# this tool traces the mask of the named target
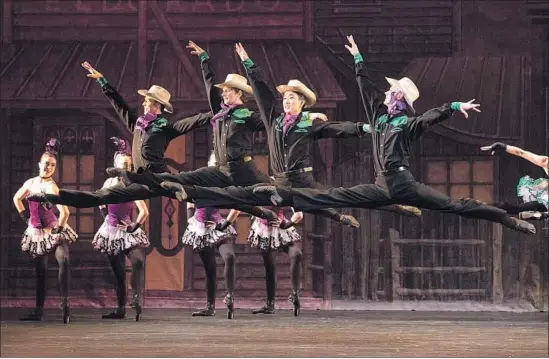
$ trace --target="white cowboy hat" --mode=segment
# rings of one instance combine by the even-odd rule
[[[290,91],[298,93],[305,97],[305,102],[304,106],[305,108],[313,106],[316,102],[316,96],[313,91],[312,91],[306,86],[298,80],[293,79],[288,82],[288,85],[280,85],[276,87],[279,93],[283,95],[286,91]]]
[[[225,82],[218,84],[213,85],[218,88],[228,87],[237,89],[242,90],[242,91],[251,95],[253,92],[251,86],[247,84],[247,79],[244,77],[238,74],[228,74],[225,80]]]
[[[394,79],[385,77],[386,79],[391,86],[391,89],[397,89],[403,92],[404,98],[411,110],[415,112],[413,105],[414,101],[416,101],[419,97],[419,91],[413,81],[407,77],[405,77],[399,80]]]
[[[165,106],[165,111],[169,113],[173,113],[173,107],[170,102],[171,94],[164,88],[160,86],[156,85],[152,85],[149,90],[142,89],[138,90],[138,94],[142,96],[149,97],[160,103]]]

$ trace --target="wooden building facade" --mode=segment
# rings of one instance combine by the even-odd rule
[[[104,169],[112,163],[111,136],[132,137],[115,116],[98,85],[88,79],[79,64],[88,60],[138,109],[141,103],[136,91],[158,83],[171,91],[176,112],[173,119],[208,110],[198,59],[192,57],[183,46],[191,38],[209,52],[219,81],[229,73],[244,73],[232,46],[242,40],[253,61],[261,66],[274,86],[295,77],[310,85],[319,98],[316,110],[326,112],[332,120],[362,121],[364,116],[355,83],[352,59],[343,46],[344,34],[353,33],[380,87],[384,77],[410,76],[422,92],[417,107],[421,112],[444,101],[478,99],[484,111],[467,121],[458,115],[427,134],[416,145],[412,166],[417,178],[453,196],[478,198],[486,201],[517,200],[513,190],[521,174],[542,175],[514,157],[492,157],[479,151],[479,147],[498,139],[546,154],[549,138],[547,29],[545,3],[535,0],[519,6],[514,21],[505,5],[486,5],[481,1],[355,0],[310,1],[260,0],[249,1],[147,0],[4,0],[2,10],[2,47],[0,53],[1,160],[0,219],[1,284],[3,304],[15,303],[34,294],[33,265],[20,251],[19,238],[24,228],[10,200],[23,181],[36,173],[36,165],[45,139],[55,134],[63,143],[57,180],[61,188],[98,189],[105,179]],[[309,215],[301,228],[304,238],[303,294],[310,306],[330,308],[332,299],[453,299],[498,300],[516,295],[515,287],[538,286],[535,306],[543,305],[543,284],[548,280],[546,231],[538,224],[538,237],[527,239],[488,223],[426,212],[421,219],[412,219],[378,211],[346,210],[355,214],[363,226],[357,232]],[[149,200],[151,216],[147,224],[152,245],[148,251],[146,267],[146,299],[150,305],[184,305],[203,298],[204,274],[199,258],[178,241],[186,226],[185,206],[167,198]],[[105,257],[91,248],[90,243],[102,220],[97,210],[71,208],[71,224],[82,238],[72,246],[73,297],[102,305],[113,296],[111,272]],[[315,148],[315,177],[328,186],[345,186],[373,180],[369,139],[352,141],[321,140]],[[255,299],[265,297],[264,274],[260,256],[245,244],[250,217],[242,216],[238,221],[238,297]],[[204,166],[211,148],[210,129],[201,129],[173,141],[166,153],[173,171],[188,170]],[[504,35],[491,39],[486,23],[520,29],[522,44],[506,43]],[[285,297],[290,289],[287,257],[278,255],[278,294]],[[254,157],[260,169],[269,170],[265,136],[257,135]],[[469,29],[477,25],[485,39],[477,43]],[[51,266],[49,287],[54,296],[55,266]],[[541,279],[530,285],[536,273]],[[219,290],[225,289],[220,275]]]

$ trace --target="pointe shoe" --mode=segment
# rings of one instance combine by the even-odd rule
[[[227,293],[223,301],[226,305],[228,310],[227,314],[227,318],[229,319],[233,319],[234,317],[234,297],[232,293]]]
[[[294,307],[293,312],[294,316],[299,316],[300,312],[300,303],[299,292],[293,292],[289,295],[288,300],[289,302],[293,304]]]
[[[141,320],[142,316],[142,312],[141,297],[139,294],[134,294],[133,298],[130,304],[130,308],[131,306],[136,312],[135,320],[136,322]]]
[[[63,298],[61,303],[60,307],[62,311],[63,317],[63,321],[65,324],[69,324],[70,322],[70,310],[69,305],[68,298]]]

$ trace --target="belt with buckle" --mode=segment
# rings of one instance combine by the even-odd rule
[[[376,175],[381,176],[390,175],[395,174],[400,172],[409,170],[409,168],[404,166],[401,166],[396,168],[377,172]]]
[[[237,160],[232,161],[228,161],[225,163],[221,163],[218,165],[222,166],[233,167],[252,161],[252,157],[248,155],[246,155]]]
[[[311,172],[313,171],[313,167],[307,167],[299,169],[276,174],[275,177],[282,177],[284,178],[289,177],[293,175],[304,173]]]

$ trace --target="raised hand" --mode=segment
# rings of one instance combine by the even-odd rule
[[[463,102],[460,104],[460,108],[459,111],[466,117],[464,118],[468,118],[468,113],[465,111],[473,110],[477,112],[482,112],[477,108],[481,105],[472,103],[475,99],[473,99],[467,102]]]
[[[103,75],[92,67],[88,62],[85,62],[81,64],[82,67],[89,71],[89,74],[86,76],[94,79],[98,79],[103,77]]]
[[[241,43],[236,43],[235,48],[235,49],[241,60],[242,61],[249,59],[249,57],[246,51]]]
[[[322,113],[311,113],[310,112],[309,117],[312,120],[319,119],[325,122],[329,120],[328,119],[326,115]]]
[[[508,146],[504,143],[500,142],[496,142],[489,146],[485,146],[481,147],[481,150],[484,151],[491,151],[492,156],[497,151],[506,151],[507,147]]]
[[[191,41],[189,41],[187,46],[185,47],[192,50],[191,53],[191,54],[199,56],[203,53],[205,52],[205,50],[198,46],[195,42]]]
[[[350,45],[345,45],[345,47],[353,56],[359,53],[359,50],[356,44],[352,35],[347,36],[347,38]]]

